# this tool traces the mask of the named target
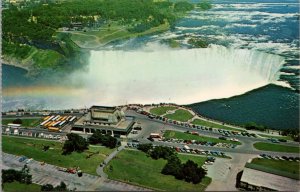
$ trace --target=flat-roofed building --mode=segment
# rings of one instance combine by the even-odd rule
[[[299,180],[295,178],[291,178],[284,174],[280,174],[280,172],[276,171],[275,172],[271,171],[268,169],[255,165],[247,163],[243,171],[243,173],[240,182],[240,187],[241,187],[247,190],[256,191],[274,191],[272,190],[279,191],[298,191],[299,189],[300,184]]]
[[[116,107],[96,106],[92,106],[89,111],[75,122],[72,128],[71,132],[79,133],[84,134],[91,134],[95,132],[96,130],[100,130],[103,134],[109,134],[116,137],[120,137],[122,135],[128,135],[131,130],[134,123],[134,118],[129,116],[125,116],[125,113],[120,109]]]

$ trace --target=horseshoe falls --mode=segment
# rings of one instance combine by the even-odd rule
[[[82,80],[86,89],[92,95],[90,99],[96,98],[103,103],[109,105],[117,105],[127,103],[148,103],[171,102],[181,104],[185,104],[219,98],[228,97],[244,93],[248,91],[268,84],[274,82],[278,79],[278,73],[284,61],[283,57],[256,51],[252,51],[240,49],[232,49],[214,45],[204,49],[186,49],[174,50],[161,48],[153,50],[141,51],[138,50],[134,51],[92,51],[90,61],[89,73],[81,74],[74,74],[73,78]]]

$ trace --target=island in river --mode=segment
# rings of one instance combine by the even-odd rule
[[[163,0],[149,0],[145,1],[135,0],[110,0],[96,1],[90,0],[84,1],[77,0],[73,1],[58,1],[54,3],[46,3],[28,4],[27,6],[17,7],[12,5],[7,9],[3,10],[3,41],[2,46],[4,63],[24,68],[29,71],[29,76],[45,75],[45,74],[69,72],[80,68],[86,64],[90,52],[86,49],[97,49],[113,41],[161,32],[170,29],[178,18],[182,17],[186,12],[195,8],[194,4],[183,1],[175,2],[171,2]]]

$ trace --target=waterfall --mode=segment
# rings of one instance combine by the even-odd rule
[[[114,50],[92,51],[87,71],[78,71],[67,76],[65,80],[58,85],[54,86],[46,87],[42,85],[35,85],[28,87],[11,87],[3,90],[4,96],[5,109],[14,108],[14,103],[10,103],[17,101],[19,107],[30,108],[40,107],[53,109],[81,107],[95,105],[120,105],[128,103],[140,103],[144,104],[164,102],[170,102],[180,104],[189,104],[213,99],[224,98],[242,94],[253,89],[275,82],[278,78],[278,72],[284,61],[282,57],[266,53],[244,49],[233,49],[215,45],[202,49],[171,49],[158,44],[154,46],[147,46],[143,49],[127,51],[121,50]]]
[[[284,61],[282,57],[262,52],[244,49],[232,49],[217,45],[213,45],[208,48],[194,49],[171,49],[155,45],[151,49],[151,46],[141,50],[133,50],[129,51],[117,50],[92,51],[88,73],[77,74],[73,76],[76,79],[81,79],[86,89],[90,90],[91,100],[95,100],[95,97],[105,104],[123,104],[127,102],[138,103],[167,102],[172,102],[184,104],[214,99],[234,96],[268,84],[274,82],[278,79],[278,72]]]

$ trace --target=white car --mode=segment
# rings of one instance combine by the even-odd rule
[[[25,163],[27,164],[31,162],[33,159],[31,158],[29,159],[27,159]]]

